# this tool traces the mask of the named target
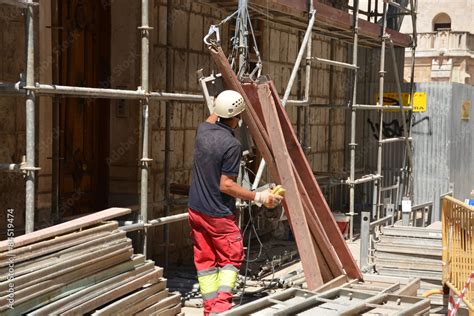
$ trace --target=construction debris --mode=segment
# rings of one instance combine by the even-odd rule
[[[126,237],[126,232],[119,230],[117,222],[104,220],[130,213],[130,209],[110,209],[15,238],[13,244],[0,243],[0,315],[18,315],[27,313],[33,315],[48,315],[52,314],[75,315],[89,313],[95,315],[175,315],[181,312],[181,297],[179,293],[169,293],[162,269],[140,254],[134,254],[131,240]],[[13,309],[8,307],[9,287],[10,282],[14,282],[14,300]],[[13,281],[9,273],[10,258],[14,258],[15,275]]]

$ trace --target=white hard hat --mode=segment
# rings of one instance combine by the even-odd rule
[[[225,90],[219,94],[215,100],[214,112],[220,117],[225,118],[230,118],[238,115],[245,110],[245,103],[243,98],[241,94],[235,91],[231,90]]]

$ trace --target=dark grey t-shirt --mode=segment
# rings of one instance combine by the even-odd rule
[[[235,198],[221,192],[220,189],[220,179],[222,174],[230,176],[238,176],[241,157],[241,144],[235,137],[231,128],[224,124],[218,122],[215,124],[205,122],[200,124],[197,131],[196,137],[192,177],[188,206],[192,209],[210,216],[221,217],[232,215],[235,210]]]

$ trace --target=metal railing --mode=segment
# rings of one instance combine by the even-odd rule
[[[447,196],[443,198],[442,209],[443,257],[443,284],[458,296],[464,302],[471,312],[474,312],[474,284],[470,282],[472,273],[474,273],[474,207],[468,205],[451,197]]]
[[[417,49],[421,52],[428,51],[432,51],[438,54],[440,50],[453,51],[457,51],[459,52],[464,51],[468,52],[474,50],[474,34],[467,32],[445,31],[441,31],[439,32],[432,32],[418,33],[418,47]]]
[[[431,224],[432,220],[433,206],[433,202],[426,202],[428,203],[419,204],[411,207],[411,211],[406,213],[402,212],[402,222],[403,226],[421,227],[425,227],[430,224]]]

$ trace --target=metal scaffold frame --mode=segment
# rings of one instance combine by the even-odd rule
[[[402,170],[403,187],[402,196],[412,200],[411,174],[413,165],[412,158],[411,128],[413,105],[414,83],[414,70],[416,43],[416,12],[417,4],[416,0],[410,0],[410,9],[402,7],[397,3],[390,0],[385,0],[383,4],[380,65],[379,76],[379,99],[377,105],[365,105],[357,104],[357,68],[359,0],[355,0],[353,9],[354,25],[353,61],[354,71],[353,91],[351,103],[351,133],[350,139],[350,176],[347,182],[350,192],[349,210],[350,222],[350,240],[353,240],[355,208],[355,185],[368,182],[374,181],[373,194],[372,217],[379,220],[381,215],[381,192],[385,190],[382,186],[383,145],[401,142],[405,142]],[[410,79],[410,107],[404,107],[394,46],[387,31],[387,12],[390,5],[410,15],[413,29],[411,46],[412,56]],[[377,153],[377,169],[376,174],[369,174],[355,180],[356,132],[356,110],[379,110],[379,127]],[[385,58],[387,41],[390,48],[399,102],[399,108],[402,119],[404,137],[390,138],[384,139],[383,134],[384,105]],[[363,270],[368,264],[369,239],[361,237],[361,254],[360,265]],[[364,222],[368,221],[367,216],[361,216],[361,235],[369,232],[362,232]],[[408,110],[409,122],[408,127],[404,110]]]
[[[353,240],[353,233],[355,209],[355,185],[374,181],[373,202],[373,212],[378,219],[380,215],[382,184],[382,163],[383,145],[402,141],[406,144],[403,164],[402,183],[404,196],[412,196],[411,174],[412,170],[411,124],[414,88],[414,69],[416,42],[416,16],[417,0],[410,0],[410,10],[390,0],[384,0],[381,38],[381,54],[379,78],[379,102],[375,105],[357,104],[357,88],[359,32],[359,13],[365,14],[359,7],[359,1],[355,0],[352,9],[352,63],[348,63],[312,56],[312,41],[317,12],[313,1],[309,0],[307,4],[308,20],[306,30],[282,100],[283,106],[290,104],[304,107],[306,117],[310,105],[323,108],[338,107],[332,104],[315,104],[310,101],[310,89],[312,61],[335,67],[341,67],[353,71],[353,84],[349,107],[344,107],[351,112],[350,157],[350,175],[346,183],[349,187],[350,239]],[[148,177],[152,160],[149,156],[149,101],[154,100],[166,101],[165,170],[165,217],[170,214],[170,184],[169,180],[170,154],[170,126],[172,101],[199,102],[205,101],[203,96],[194,94],[161,92],[150,91],[149,76],[150,39],[149,12],[149,0],[141,0],[141,24],[139,28],[141,35],[141,86],[134,90],[111,89],[69,86],[35,83],[34,64],[34,8],[39,4],[29,0],[17,1],[5,0],[0,3],[12,4],[25,9],[26,44],[26,80],[18,83],[0,83],[0,92],[10,95],[26,95],[26,160],[21,164],[0,164],[0,170],[21,171],[26,174],[26,212],[25,229],[27,233],[34,230],[34,223],[36,171],[40,169],[35,166],[35,99],[39,96],[56,96],[88,98],[126,99],[141,100],[141,150],[140,223],[136,224],[132,230],[143,230],[144,253],[146,254],[146,231],[148,227],[165,224],[160,221],[148,221]],[[411,16],[413,27],[410,91],[410,107],[383,106],[386,44],[389,43],[395,69],[397,69],[394,46],[387,31],[387,9],[390,5],[407,15]],[[383,139],[382,128],[379,129],[377,156],[377,173],[355,179],[356,127],[357,110],[379,110],[379,122],[382,127],[384,109],[400,109],[404,130],[403,138]],[[292,89],[306,51],[303,100],[288,100]],[[252,187],[256,188],[262,176],[266,163],[262,159]],[[171,65],[168,61],[166,68],[166,91],[171,90]],[[172,55],[171,46],[172,28],[167,27],[167,59]],[[244,23],[247,18],[242,8],[247,6],[247,1],[239,0],[239,8],[243,12],[240,23]],[[400,78],[395,70],[395,77],[398,88],[398,93],[401,101]],[[239,68],[245,64],[245,57],[242,53],[239,57]],[[165,245],[168,240],[168,231],[165,225],[164,234]],[[406,124],[404,109],[408,111],[409,125]],[[305,118],[304,135],[307,134],[308,124]],[[361,267],[365,266],[366,258],[361,258]],[[171,12],[172,6],[169,0],[167,11]],[[182,220],[186,218],[184,214],[175,220]],[[376,3],[375,19],[379,16]],[[367,18],[370,23],[371,17],[370,13]],[[172,18],[172,14],[168,14],[168,19]],[[331,36],[325,31],[324,36]],[[173,24],[168,20],[168,26]],[[369,13],[371,4],[369,0]],[[366,246],[361,244],[361,249]]]
[[[35,102],[37,96],[56,96],[86,98],[123,99],[140,100],[142,108],[141,148],[142,152],[140,162],[141,175],[140,206],[140,222],[137,226],[139,230],[143,230],[143,252],[146,256],[146,234],[147,228],[159,225],[165,225],[165,244],[167,240],[167,223],[187,218],[179,215],[178,219],[162,220],[148,221],[148,178],[150,170],[149,166],[152,160],[149,156],[149,100],[167,101],[166,130],[170,132],[170,111],[171,101],[201,102],[205,100],[202,95],[179,93],[156,92],[150,91],[149,77],[150,33],[152,29],[149,25],[149,0],[141,0],[141,24],[139,28],[141,35],[141,86],[134,90],[130,90],[84,87],[43,84],[35,82],[35,65],[34,8],[40,4],[32,0],[18,1],[9,0],[0,2],[25,9],[26,47],[26,82],[10,83],[0,83],[0,92],[8,96],[17,96],[26,95],[26,161],[20,164],[0,164],[0,170],[19,172],[24,172],[26,180],[25,219],[25,233],[34,231],[36,171],[41,169],[36,167],[35,146]],[[169,204],[169,182],[168,178],[167,183],[167,200],[165,204]],[[168,142],[167,165],[169,169],[169,134]],[[168,82],[165,88],[169,91],[171,87]],[[169,205],[167,205],[167,210],[169,215]],[[169,82],[169,75],[166,80]]]
[[[379,99],[376,105],[357,104],[358,57],[359,37],[359,1],[355,0],[352,8],[352,30],[353,36],[352,63],[348,63],[327,59],[312,56],[311,50],[313,29],[317,12],[314,8],[314,1],[308,0],[308,6],[309,17],[307,29],[304,36],[282,100],[282,106],[291,103],[306,108],[311,105],[322,108],[330,108],[339,107],[332,104],[312,104],[310,100],[311,66],[312,61],[336,67],[341,67],[353,71],[352,92],[349,105],[346,109],[351,111],[350,126],[350,164],[349,177],[346,182],[349,187],[349,210],[350,222],[349,227],[350,231],[349,236],[350,241],[354,240],[354,216],[357,215],[355,208],[355,185],[374,182],[372,214],[375,219],[380,220],[381,194],[386,188],[382,188],[382,163],[383,145],[404,142],[405,144],[402,166],[402,196],[412,198],[412,190],[411,177],[413,162],[412,163],[411,125],[413,105],[415,52],[416,48],[416,16],[417,0],[410,0],[410,9],[406,8],[391,0],[383,0],[382,27],[380,36],[381,42],[381,52],[379,78]],[[402,119],[404,137],[383,139],[383,128],[379,128],[377,152],[377,167],[376,174],[368,174],[356,180],[356,138],[357,110],[379,110],[379,126],[383,126],[384,110],[400,110]],[[392,6],[400,10],[402,14],[411,16],[413,30],[411,47],[412,55],[410,77],[410,104],[407,108],[403,106],[400,78],[398,73],[394,45],[387,30],[388,6]],[[394,73],[400,106],[383,106],[385,70],[385,58],[387,42],[389,45],[394,66]],[[288,100],[305,52],[306,56],[304,94],[303,100]],[[258,185],[265,167],[265,161],[261,160],[252,188],[255,189]],[[371,18],[370,10],[371,0],[368,2],[369,8],[366,14],[369,22]],[[368,245],[361,243],[361,256],[364,256],[362,250],[368,249]],[[379,16],[378,11],[378,3],[376,0],[375,19]],[[303,136],[307,134],[308,125],[304,124]],[[406,122],[405,110],[408,110],[409,126]],[[397,180],[397,191],[400,184]],[[303,137],[302,145],[306,144]],[[305,116],[309,115],[306,110]]]

